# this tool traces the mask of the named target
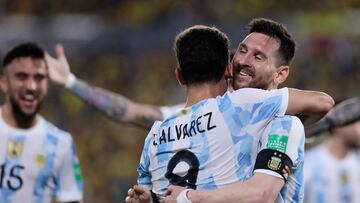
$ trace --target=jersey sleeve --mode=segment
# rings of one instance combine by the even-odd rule
[[[150,164],[150,145],[153,140],[153,131],[160,122],[156,121],[153,126],[145,140],[145,141],[138,168],[138,176],[139,174],[137,181],[138,184],[143,186],[150,190],[152,189],[152,184],[151,180],[152,176],[149,170]]]
[[[271,90],[265,90],[253,88],[243,88],[230,93],[228,93],[233,103],[234,103],[240,106],[252,106],[252,109],[257,111],[259,115],[270,117],[277,116],[275,115],[281,116],[285,114],[288,106],[289,97],[288,88],[284,88]]]
[[[260,146],[258,152],[260,152],[265,149],[267,149],[279,151],[287,155],[291,160],[293,164],[293,170],[296,169],[303,164],[304,160],[304,144],[305,138],[304,127],[300,119],[294,116],[281,116],[277,117],[270,122],[266,128],[263,135],[261,137]],[[267,169],[258,169],[253,172],[260,172],[282,178],[279,174]]]
[[[83,182],[78,158],[75,144],[70,135],[70,141],[64,149],[64,151],[61,164],[59,168],[59,171],[56,176],[55,193],[57,201],[62,202],[78,201],[82,201],[83,197]]]

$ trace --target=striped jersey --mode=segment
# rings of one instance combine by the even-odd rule
[[[224,186],[237,181],[250,178],[253,173],[253,168],[260,145],[261,136],[265,133],[268,123],[277,116],[283,116],[286,111],[288,103],[288,92],[287,88],[272,91],[248,88],[244,88],[213,98],[205,99],[190,107],[183,109],[176,114],[162,121],[155,122],[146,139],[138,169],[139,175],[138,184],[146,186],[160,197],[166,196],[168,184],[178,185],[194,189],[212,189]]]
[[[160,107],[160,111],[163,117],[163,118],[167,118],[174,115],[180,111],[185,105],[184,103],[180,103],[182,104],[178,104],[171,106],[164,106]]]
[[[305,155],[305,203],[356,203],[360,202],[360,157],[358,152],[352,151],[342,160],[336,158],[330,154],[325,144],[322,144],[308,151]]]
[[[33,127],[27,130],[14,128],[5,123],[1,115],[0,118],[0,202],[13,203],[31,202],[36,203],[50,203],[53,197],[59,202],[78,201],[82,201],[83,185],[82,178],[80,172],[79,164],[74,143],[70,134],[59,129],[41,117]]]
[[[278,203],[294,203],[303,202],[304,194],[304,177],[303,173],[304,159],[304,148],[305,138],[304,127],[300,119],[294,116],[284,115],[286,116],[278,116],[269,123],[265,130],[265,132],[262,136],[259,145],[258,153],[263,149],[271,149],[283,152],[289,156],[293,163],[293,167],[292,174],[288,178],[280,192],[280,193],[276,201]],[[280,178],[282,177],[276,173],[269,170],[263,170],[262,172],[270,175],[277,176]],[[259,172],[259,170],[255,170],[254,172]]]

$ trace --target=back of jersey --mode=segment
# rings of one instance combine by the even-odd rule
[[[277,115],[284,115],[287,105],[287,89],[268,91],[253,89],[243,89],[231,93],[227,93],[223,96],[204,100],[188,108],[184,109],[177,114],[160,122],[155,123],[146,140],[139,169],[139,184],[147,186],[157,194],[165,197],[168,184],[183,186],[194,189],[209,189],[221,187],[231,183],[251,177],[260,137],[269,121]]]

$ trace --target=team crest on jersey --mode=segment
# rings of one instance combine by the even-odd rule
[[[346,172],[342,172],[340,176],[341,184],[344,185],[348,184],[349,180],[348,174]]]
[[[275,156],[273,156],[272,155],[271,160],[268,161],[268,166],[270,169],[275,171],[280,169],[281,163],[281,159]]]
[[[23,143],[18,141],[9,141],[7,145],[7,154],[12,158],[16,158],[20,156],[21,156],[21,155],[23,151]]]
[[[45,155],[41,154],[37,154],[35,158],[35,162],[38,167],[42,167],[44,166],[46,162],[46,158]]]

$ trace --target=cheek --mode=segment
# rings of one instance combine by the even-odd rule
[[[48,84],[49,83],[46,82],[42,83],[40,87],[42,88],[40,88],[43,94],[46,94],[48,90]]]

